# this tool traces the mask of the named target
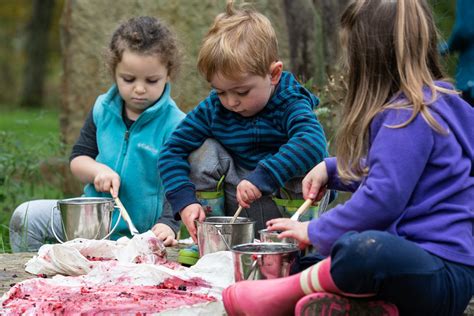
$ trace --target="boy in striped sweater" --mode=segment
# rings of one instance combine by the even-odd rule
[[[319,102],[318,98],[298,83],[293,75],[283,71],[283,63],[279,60],[276,34],[269,20],[261,14],[251,9],[234,9],[232,1],[228,1],[225,13],[218,15],[204,39],[198,58],[198,69],[211,85],[212,89],[208,97],[189,113],[165,144],[159,163],[160,175],[165,188],[166,196],[172,207],[176,218],[181,218],[193,238],[197,238],[194,220],[204,221],[206,214],[196,196],[196,191],[213,189],[221,176],[225,174],[225,215],[232,216],[239,204],[245,209],[241,214],[255,220],[257,230],[264,228],[267,220],[282,216],[271,197],[283,187],[294,197],[301,197],[301,177],[327,156],[327,145],[324,132],[313,111]]]

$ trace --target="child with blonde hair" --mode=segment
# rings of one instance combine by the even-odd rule
[[[181,218],[192,236],[196,236],[195,220],[203,221],[207,215],[196,197],[196,191],[204,191],[214,188],[218,179],[225,175],[225,215],[233,215],[239,205],[245,208],[241,214],[255,220],[257,229],[265,228],[265,222],[272,218],[281,217],[281,213],[270,196],[284,186],[295,197],[301,193],[300,179],[311,167],[327,156],[327,147],[324,132],[313,111],[320,101],[299,83],[293,75],[283,71],[283,63],[279,60],[276,34],[269,20],[263,15],[249,8],[235,9],[230,0],[225,13],[218,15],[203,41],[198,58],[198,69],[210,84],[212,89],[208,97],[189,113],[173,134],[165,146],[159,165],[167,197],[177,218]],[[190,165],[187,158],[198,148],[197,154],[193,154]]]
[[[223,291],[223,299],[228,315],[346,315],[462,315],[474,292],[474,170],[474,111],[444,78],[438,61],[436,26],[427,0],[352,0],[341,17],[342,37],[346,55],[348,89],[336,142],[336,158],[328,158],[314,167],[303,180],[303,197],[318,200],[327,188],[354,192],[349,200],[310,222],[297,222],[281,218],[267,222],[271,230],[283,230],[279,237],[292,237],[306,244],[311,244],[326,258],[301,273],[282,279],[238,282]]]

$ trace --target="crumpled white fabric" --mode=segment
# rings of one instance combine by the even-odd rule
[[[51,282],[55,284],[71,285],[71,278],[64,276],[77,276],[78,285],[84,282],[91,284],[106,284],[110,281],[114,284],[143,285],[156,285],[171,277],[176,277],[187,280],[198,277],[206,281],[210,286],[199,289],[195,292],[215,297],[219,301],[183,307],[159,313],[165,315],[225,315],[225,310],[222,303],[222,290],[234,282],[234,271],[232,255],[228,250],[205,255],[191,268],[181,267],[174,269],[159,264],[163,257],[166,249],[151,231],[135,236],[131,239],[124,237],[117,241],[76,239],[63,244],[45,245],[39,249],[38,255],[28,261],[26,265],[26,271],[35,274],[57,275],[50,279],[41,279],[42,282]],[[89,261],[88,257],[107,259],[116,259],[113,261]],[[0,300],[1,303],[8,298],[9,290]],[[21,282],[34,282],[35,278]]]
[[[136,235],[131,239],[124,237],[116,241],[104,240],[92,240],[79,238],[66,242],[62,244],[44,245],[39,249],[37,257],[36,255],[26,263],[26,271],[33,274],[45,274],[49,276],[59,274],[74,276],[86,274],[90,272],[98,263],[98,261],[91,261],[87,258],[115,259],[123,263],[148,263],[155,264],[164,258],[166,251],[161,241],[157,239],[151,230],[145,233]]]

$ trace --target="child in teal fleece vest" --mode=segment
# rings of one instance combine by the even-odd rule
[[[115,83],[107,93],[98,97],[83,127],[79,138],[72,150],[70,165],[72,173],[80,180],[87,184],[84,191],[86,196],[99,196],[110,197],[111,190],[114,197],[119,196],[138,230],[142,233],[150,229],[167,245],[177,244],[175,238],[180,223],[173,218],[170,209],[166,209],[163,189],[157,168],[157,164],[163,144],[184,116],[170,96],[170,79],[175,77],[179,64],[179,52],[174,34],[156,18],[148,17],[137,17],[129,20],[119,26],[113,34],[107,52],[107,63]],[[39,248],[44,241],[54,241],[49,223],[51,207],[57,203],[53,200],[41,200],[24,203],[15,211],[11,221],[11,242],[13,251],[27,250],[33,251]],[[111,239],[130,234],[126,224],[122,219]],[[55,215],[55,229],[63,238],[60,215],[58,211]],[[28,231],[27,249],[21,249],[20,244],[25,231]],[[114,212],[112,226],[117,220],[118,212]],[[29,223],[27,227],[14,223]]]

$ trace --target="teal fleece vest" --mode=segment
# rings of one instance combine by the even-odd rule
[[[124,205],[138,230],[142,233],[152,228],[161,215],[164,198],[164,192],[157,165],[161,150],[165,142],[184,116],[170,96],[170,85],[166,84],[165,89],[161,97],[157,102],[142,113],[128,131],[122,119],[122,113],[123,101],[115,85],[105,94],[99,96],[94,104],[93,113],[93,119],[97,129],[96,134],[99,153],[95,161],[105,164],[117,172],[121,179],[121,183],[119,191],[119,197]],[[112,237],[114,239],[129,233],[126,223],[122,219]],[[88,184],[84,191],[86,196],[95,196],[110,197],[110,194],[97,192],[92,184]],[[114,212],[112,224],[114,225],[118,217],[118,212]]]

